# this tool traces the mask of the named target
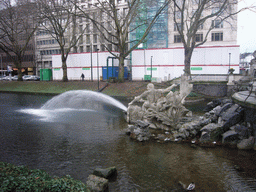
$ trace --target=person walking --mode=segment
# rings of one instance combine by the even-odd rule
[[[85,77],[83,73],[82,72],[81,79],[82,77],[82,81],[84,81],[84,77]]]

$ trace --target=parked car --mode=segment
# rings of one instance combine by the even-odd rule
[[[34,81],[40,81],[40,77],[38,76],[34,76]]]
[[[6,81],[11,81],[12,80],[10,76],[5,76],[1,78],[1,80]]]
[[[33,75],[25,75],[21,78],[23,78],[23,81],[39,81],[40,79],[40,77]]]
[[[17,81],[18,80],[18,76],[16,75],[11,78],[13,81]]]

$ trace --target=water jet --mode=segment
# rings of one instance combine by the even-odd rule
[[[122,103],[111,97],[103,93],[86,90],[75,90],[71,91],[68,91],[57,96],[46,102],[41,108],[42,109],[57,109],[61,108],[78,109],[90,109],[98,111],[103,109],[104,111],[104,106],[107,105],[111,105],[121,109],[121,110],[126,111],[127,111],[127,107],[122,104]]]

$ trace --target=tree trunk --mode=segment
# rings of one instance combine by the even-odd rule
[[[62,78],[63,82],[68,82],[67,70],[67,66],[66,62],[67,58],[63,56],[62,57],[62,62],[63,76],[63,80]]]
[[[120,56],[119,61],[119,71],[118,78],[118,82],[123,83],[124,81],[124,59],[126,59],[122,56]]]
[[[184,71],[186,76],[187,75],[189,76],[191,75],[191,71],[190,67],[191,63],[191,59],[193,51],[193,48],[185,48],[185,59],[184,61],[185,67]]]
[[[23,81],[22,76],[22,72],[21,67],[18,67],[18,81]]]
[[[22,76],[22,69],[21,65],[22,67],[21,61],[19,61],[14,65],[17,67],[18,71],[18,81],[23,81]]]

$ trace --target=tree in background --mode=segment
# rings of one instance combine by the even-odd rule
[[[73,49],[75,53],[77,48],[76,46],[79,40],[82,38],[84,30],[77,27],[77,21],[78,17],[76,13],[77,9],[76,2],[72,2],[63,0],[38,0],[37,3],[38,9],[40,13],[41,25],[39,26],[39,30],[43,31],[52,36],[57,42],[59,46],[61,55],[63,74],[63,80],[64,82],[68,81],[67,72],[67,63],[66,63],[68,56]]]
[[[93,30],[98,31],[98,35],[100,38],[102,49],[106,49],[110,53],[119,60],[119,67],[118,82],[124,82],[124,62],[128,55],[142,43],[145,39],[149,33],[152,27],[164,9],[168,6],[169,0],[130,0],[125,4],[121,5],[120,1],[110,0],[103,1],[97,0],[97,3],[91,4],[88,1],[87,7],[91,9],[84,9],[77,6],[79,10],[79,14],[83,14],[83,17],[91,21],[93,25]],[[134,39],[131,41],[128,34],[138,29],[142,29],[143,33],[141,35],[139,39]],[[157,9],[153,12],[148,13],[148,8],[157,5]]]
[[[185,67],[184,71],[186,75],[191,75],[190,67],[192,55],[194,48],[198,47],[206,42],[209,35],[212,30],[218,28],[223,28],[224,23],[236,28],[236,26],[232,26],[232,20],[236,20],[236,14],[240,11],[237,11],[237,0],[172,0],[172,4],[170,7],[170,13],[172,15],[174,22],[174,28],[179,34],[174,41],[178,42],[182,42],[184,47],[184,53],[185,57],[184,62]],[[219,41],[223,41],[223,32],[218,34],[212,34],[212,40]],[[204,31],[204,34],[198,32],[201,32]]]
[[[35,4],[27,1],[21,1],[1,0],[1,5],[2,3],[3,8],[0,12],[0,48],[13,63],[18,70],[18,80],[22,82],[22,64],[25,58],[24,57],[26,52],[32,45],[32,39],[35,31],[37,27],[37,14]]]

